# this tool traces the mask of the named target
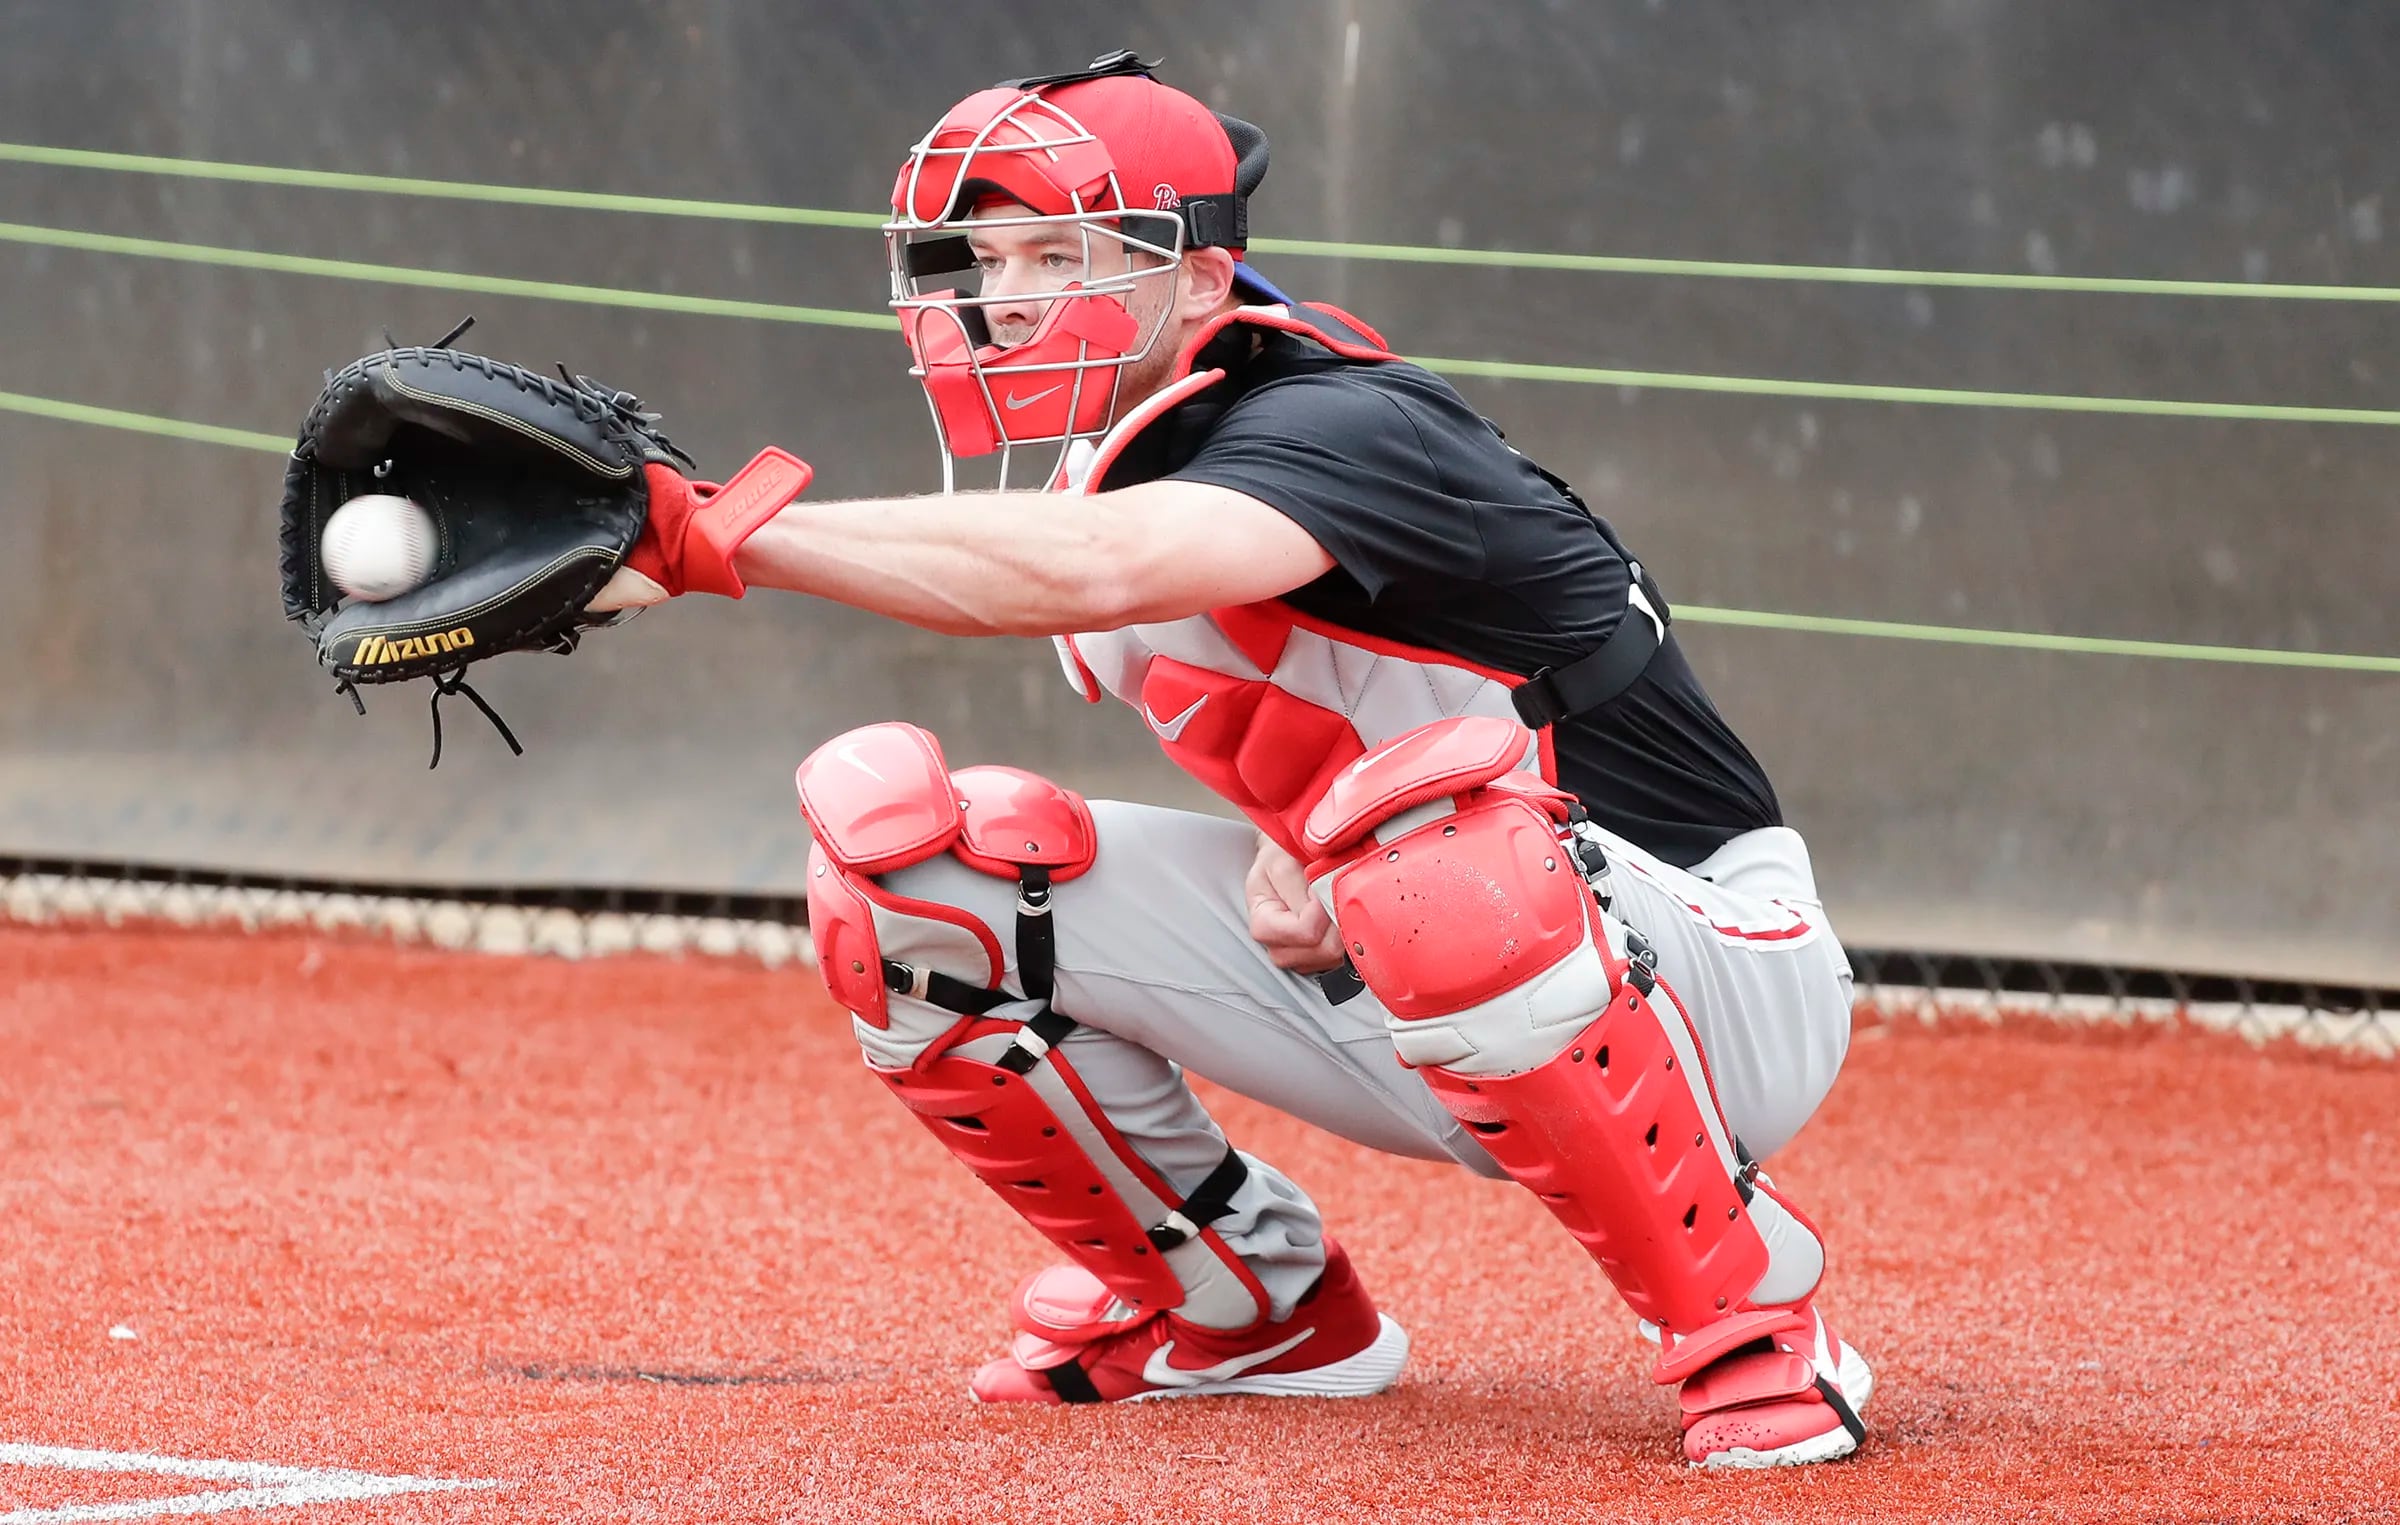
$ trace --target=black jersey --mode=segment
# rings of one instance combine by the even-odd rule
[[[1228,379],[1141,434],[1108,474],[1108,487],[1160,477],[1216,484],[1261,500],[1301,524],[1337,563],[1333,570],[1285,596],[1298,611],[1368,635],[1448,655],[1518,676],[1565,664],[1597,647],[1626,615],[1630,559],[1611,529],[1561,492],[1440,378],[1406,362],[1355,363],[1300,339],[1237,325],[1200,362],[1229,365]],[[1565,717],[1553,729],[1558,782],[1581,798],[1597,823],[1670,862],[1689,867],[1741,832],[1782,822],[1765,772],[1713,706],[1669,632],[1666,643],[1631,689],[1598,711]]]

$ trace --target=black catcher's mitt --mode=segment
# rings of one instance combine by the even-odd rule
[[[464,691],[493,721],[513,750],[523,750],[462,677],[472,663],[512,650],[572,651],[585,629],[615,621],[585,610],[639,538],[650,506],[646,464],[664,464],[680,478],[693,464],[658,432],[636,397],[562,370],[557,377],[440,346],[388,348],[333,373],[301,428],[289,463],[280,522],[283,612],[312,638],[322,663],[363,712],[356,685],[433,678],[436,763],[440,751],[439,697]],[[384,602],[346,601],[324,572],[320,542],[327,517],[351,498],[372,493],[404,495],[430,512],[437,530],[437,557],[428,582]]]

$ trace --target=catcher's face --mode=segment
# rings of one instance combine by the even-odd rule
[[[983,309],[993,343],[1007,348],[1030,339],[1048,304],[1039,299],[1074,287],[1089,288],[1131,277],[1140,258],[1155,266],[1161,263],[1154,256],[1138,255],[1116,239],[1095,235],[1085,226],[1066,224],[1004,224],[970,228],[967,242],[976,262],[976,293],[987,299],[1025,298],[1020,302],[994,301]],[[1166,305],[1150,294],[1157,280],[1127,283],[1115,298],[1139,319],[1153,316]],[[1003,212],[977,213],[977,220],[1007,215]]]
[[[1119,416],[1164,383],[1177,351],[1174,323],[1180,292],[1177,260],[1126,242],[1110,224],[1098,220],[1031,223],[1006,221],[1025,214],[1022,208],[1006,205],[972,213],[967,239],[976,264],[972,275],[993,343],[1005,349],[1028,342],[1057,296],[1072,289],[1102,293],[1077,300],[1114,301],[1134,317],[1139,337],[1126,351],[1132,357],[1117,370],[1113,416]],[[1132,236],[1157,235],[1145,228]]]

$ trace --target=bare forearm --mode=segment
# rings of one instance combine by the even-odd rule
[[[1068,495],[1018,492],[831,502],[795,501],[742,544],[736,563],[745,584],[813,594],[945,633],[1043,635],[1109,628],[1124,616],[1124,558],[1107,515],[1090,500]]]

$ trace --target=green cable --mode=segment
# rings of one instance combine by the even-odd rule
[[[513,205],[690,217],[696,219],[847,228],[878,229],[886,218],[878,215],[718,201],[614,194],[303,169],[18,144],[0,143],[0,161],[295,188],[342,190]]]
[[[694,296],[418,269],[0,222],[0,241],[169,260],[213,266],[472,293],[563,301],[656,311],[850,328],[891,330],[897,326],[889,314]]]
[[[1843,635],[1991,648],[2362,672],[2400,674],[2400,657],[2250,648],[2062,635],[1758,611],[1699,605],[1678,605],[1673,614],[1678,621],[1798,633]],[[2,391],[0,409],[49,419],[284,455],[291,449],[288,437]]]
[[[1918,387],[1773,378],[1734,377],[1471,359],[1419,358],[1414,363],[1450,375],[1654,389],[1936,405],[2243,420],[2387,425],[2400,424],[2400,411],[2291,405],[2234,403]]]
[[[0,409],[45,418],[171,438],[191,442],[222,445],[284,455],[290,452],[294,438],[29,395],[0,390]]]
[[[2400,288],[2265,282],[2056,275],[1747,262],[1260,238],[1247,245],[1250,253],[1516,270],[1539,270],[1741,280],[2048,292],[2400,303]]]
[[[1487,268],[1863,285],[2259,299],[2400,302],[2400,288],[2217,280],[2186,280],[1901,269],[1438,247],[1366,242],[1263,238],[1251,241],[1249,251],[1264,255]],[[292,188],[325,189],[530,206],[758,223],[871,230],[882,226],[887,214],[339,172],[0,142],[0,161]]]
[[[2400,657],[2301,651],[2062,635],[1784,613],[1676,604],[1672,616],[1676,621],[1802,633],[1842,635],[2033,651],[2400,674]]]
[[[889,332],[897,327],[891,314],[652,292],[431,270],[247,250],[0,222],[0,241],[268,272],[674,313]],[[1451,375],[1561,383],[1821,399],[2220,419],[2384,425],[2400,424],[2400,411],[2368,409],[2083,396],[1692,374],[1517,362],[1428,357],[1415,363]]]

